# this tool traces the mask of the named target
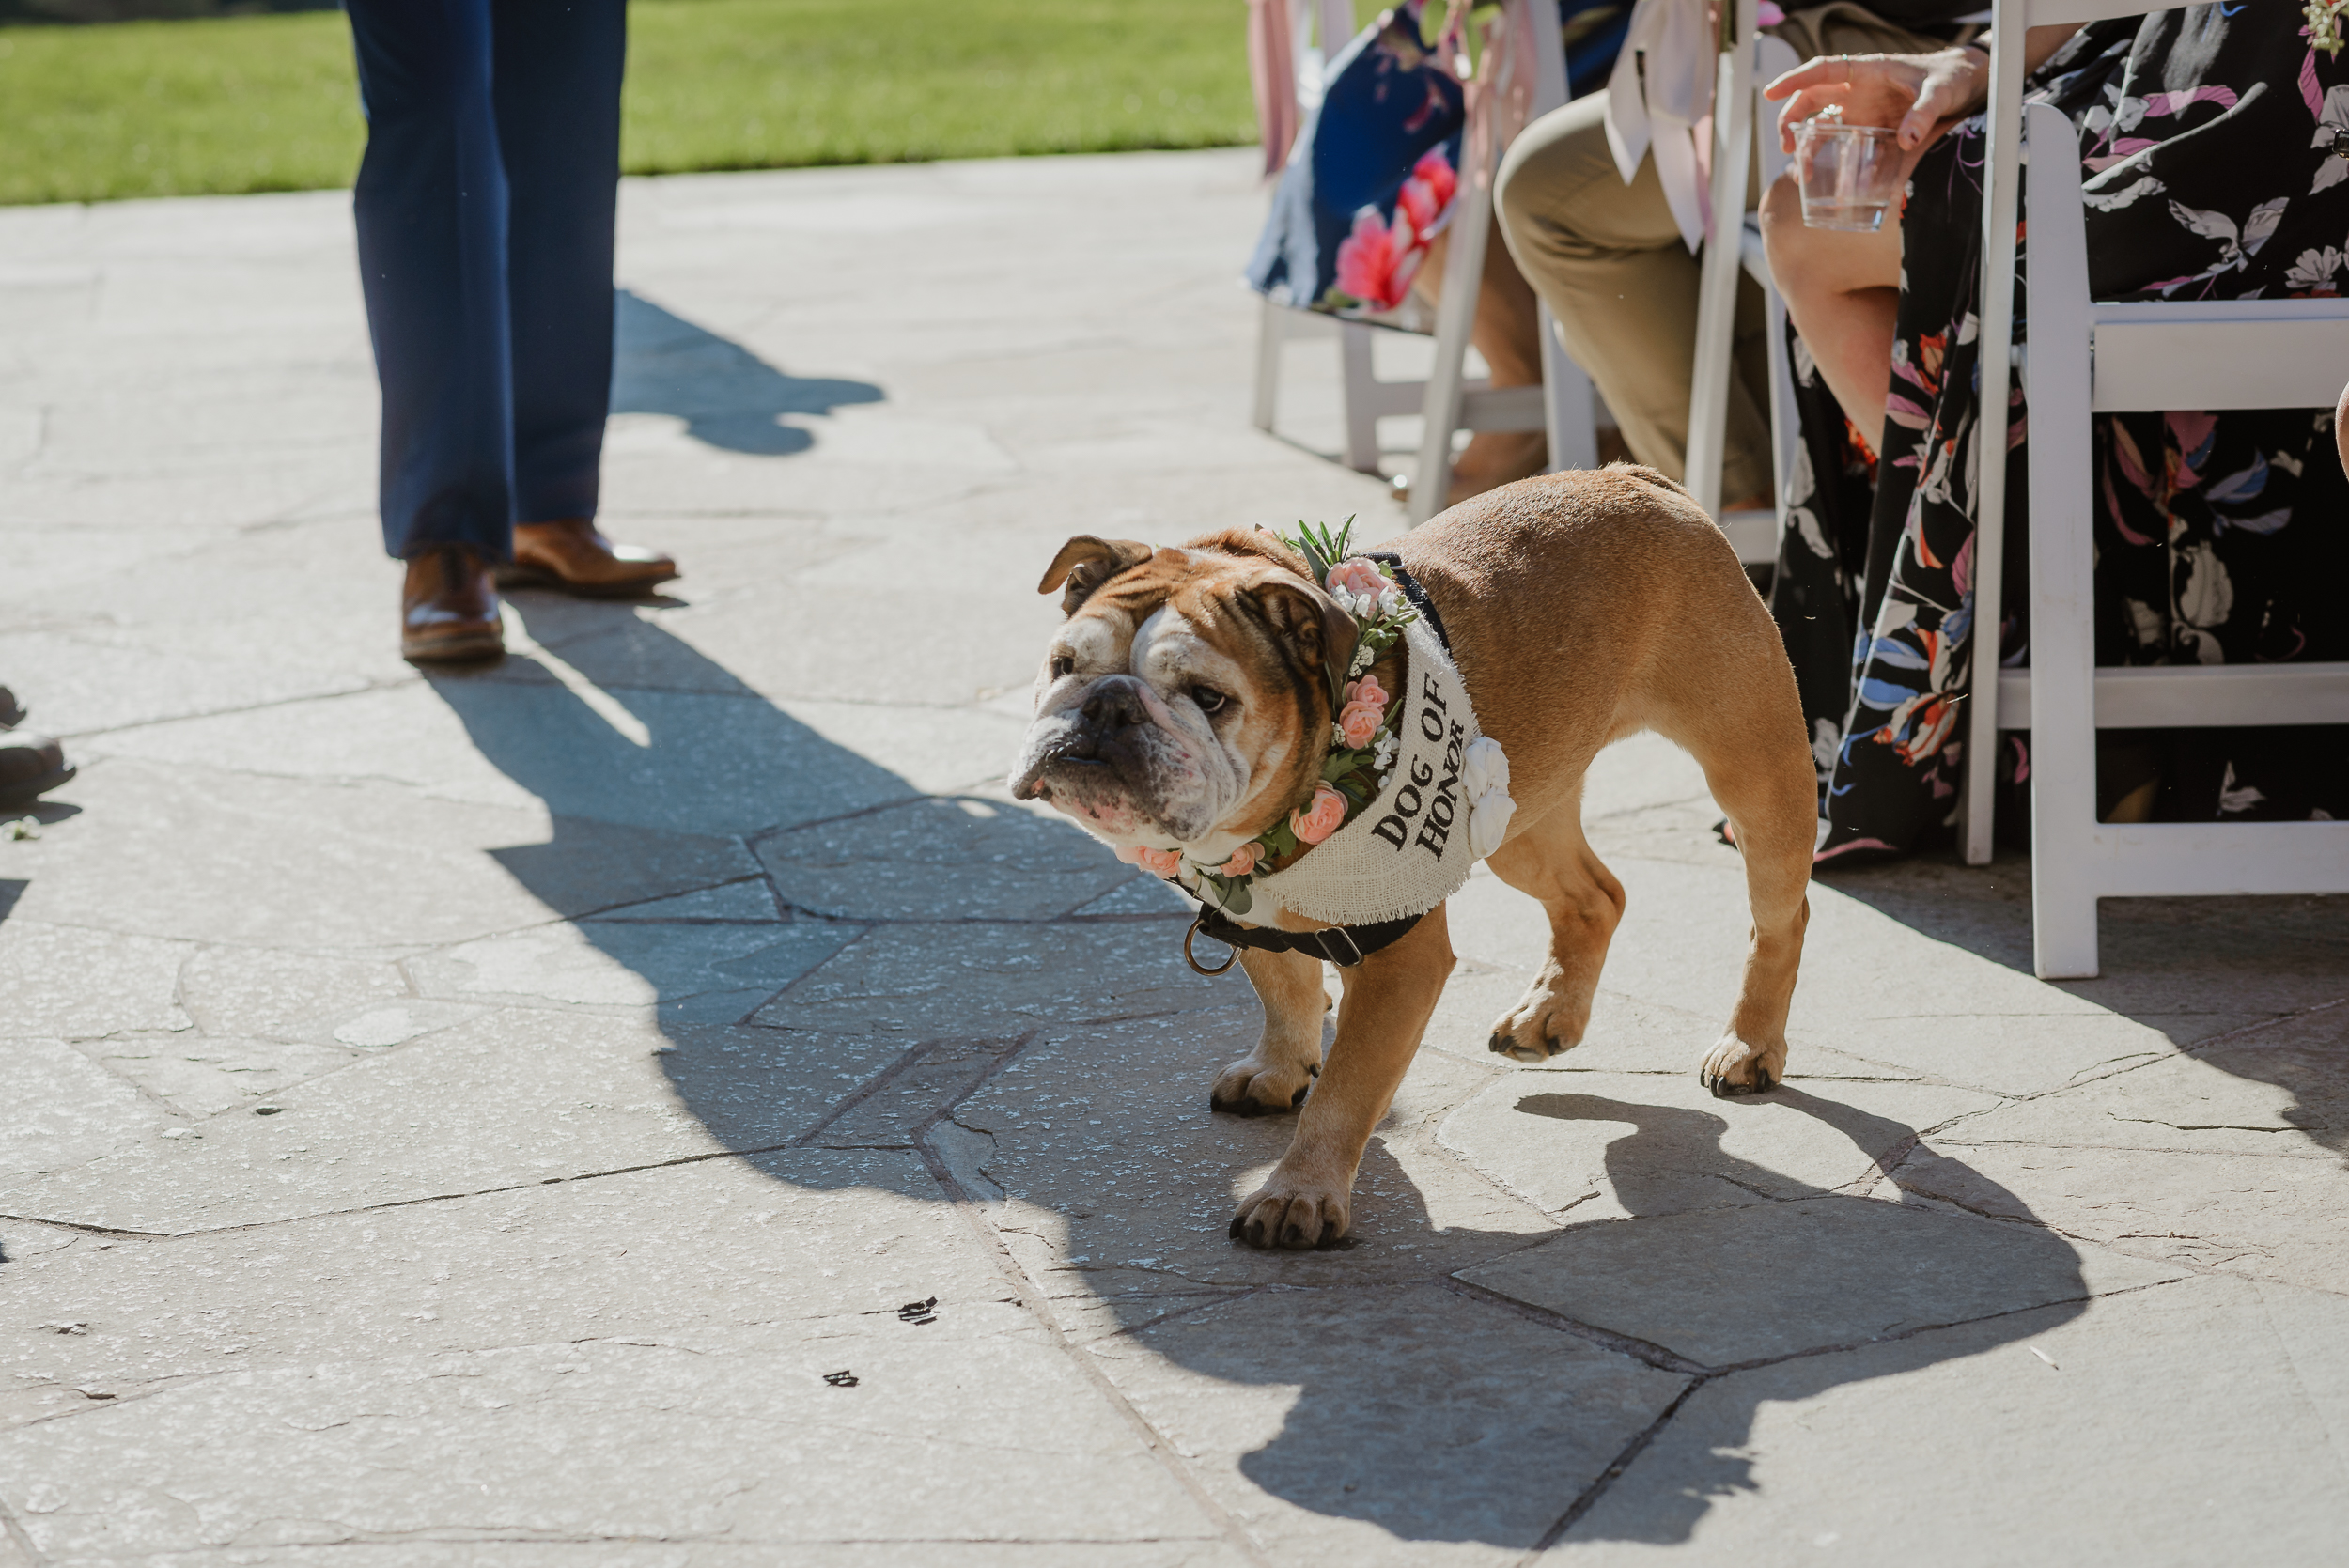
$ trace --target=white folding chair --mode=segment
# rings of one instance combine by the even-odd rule
[[[2027,27],[2144,13],[2149,0],[1997,0],[1984,227],[1981,402],[1988,442],[1978,441],[1974,643],[1964,820],[1967,860],[1989,861],[1994,749],[1999,729],[2030,730],[2034,971],[2045,979],[2096,975],[2099,897],[2349,892],[2349,822],[2115,825],[2095,820],[2096,729],[2349,723],[2349,663],[2094,667],[2092,414],[2115,411],[2330,406],[2349,370],[2349,299],[2099,303],[2090,299],[2077,132],[2062,113],[2044,104],[2022,110],[2023,40]],[[2030,406],[2030,650],[2028,671],[1997,670],[2005,502],[2002,428],[2011,367],[2021,370]],[[2029,353],[2012,349],[2017,173],[2023,147],[2046,149],[2030,184]]]
[[[1686,458],[1687,487],[1705,511],[1716,518],[1747,565],[1775,562],[1798,433],[1784,328],[1785,309],[1769,273],[1757,222],[1744,211],[1747,179],[1757,132],[1761,137],[1761,174],[1766,191],[1791,161],[1768,128],[1775,121],[1757,99],[1761,86],[1801,62],[1791,45],[1758,32],[1756,0],[1738,0],[1734,10],[1734,33],[1719,54],[1715,97],[1710,199],[1712,224],[1701,264],[1699,313]],[[1772,509],[1721,513],[1721,485],[1740,268],[1763,289],[1766,308],[1770,382],[1769,406],[1775,474]]]
[[[1423,429],[1419,474],[1437,475],[1434,483],[1414,483],[1408,520],[1414,526],[1441,509],[1448,484],[1452,443],[1456,430],[1547,430],[1549,470],[1595,467],[1598,399],[1587,377],[1567,356],[1546,306],[1540,310],[1543,385],[1501,389],[1464,374],[1491,222],[1491,168],[1483,179],[1464,178],[1450,226],[1445,276],[1438,305],[1433,369],[1425,380],[1379,380],[1375,373],[1372,334],[1377,328],[1266,300],[1261,305],[1252,423],[1268,432],[1275,425],[1283,345],[1292,337],[1336,333],[1340,342],[1345,462],[1361,472],[1377,471],[1377,419],[1420,412]],[[1297,30],[1301,34],[1308,4],[1320,46],[1299,55],[1299,122],[1316,102],[1328,64],[1353,36],[1350,0],[1293,0]],[[1532,113],[1535,117],[1567,101],[1565,57],[1554,7],[1533,3],[1530,14],[1536,53]]]
[[[1587,376],[1568,356],[1546,303],[1537,310],[1543,378],[1541,386],[1498,389],[1465,379],[1465,368],[1491,225],[1494,179],[1504,148],[1496,139],[1489,164],[1480,172],[1465,168],[1449,229],[1448,249],[1436,321],[1436,351],[1423,403],[1423,437],[1408,505],[1408,521],[1415,527],[1444,508],[1449,488],[1453,442],[1457,430],[1547,430],[1549,472],[1596,466],[1596,395]],[[1547,0],[1530,3],[1534,73],[1529,122],[1568,102],[1567,65],[1555,5]],[[1530,0],[1509,0],[1513,8]]]
[[[1378,453],[1377,419],[1417,411],[1424,396],[1423,380],[1380,381],[1374,368],[1372,325],[1343,320],[1265,298],[1261,303],[1252,422],[1259,428],[1270,432],[1275,426],[1283,344],[1294,338],[1335,335],[1339,341],[1345,462],[1360,472],[1377,472]],[[1351,0],[1290,0],[1293,34],[1303,39],[1309,23],[1317,42],[1298,54],[1296,76],[1299,125],[1318,104],[1328,65],[1355,35]]]

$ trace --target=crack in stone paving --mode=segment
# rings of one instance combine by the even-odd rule
[[[56,738],[91,740],[160,725],[268,711],[304,703],[338,701],[352,697],[424,684],[423,677],[385,679],[363,677],[365,683],[347,690],[302,693],[240,706],[174,714],[86,730],[56,732]],[[263,769],[217,768],[213,771],[261,777],[319,782],[319,775],[273,773]],[[407,781],[384,779],[374,781],[408,787],[415,787]]]
[[[4,1499],[0,1499],[0,1532],[4,1532],[16,1549],[33,1568],[50,1568],[51,1560],[38,1548],[31,1537]]]
[[[1906,1342],[1920,1336],[2083,1302],[2143,1293],[2185,1281],[2161,1281],[2039,1303],[1973,1317],[1926,1325],[1862,1341],[1817,1347],[1715,1367],[1690,1362],[1659,1346],[1614,1334],[1503,1296],[1495,1299],[1553,1327],[1610,1345],[1663,1370],[1687,1373],[1692,1380],[1642,1432],[1635,1436],[1592,1483],[1569,1506],[1514,1567],[1531,1568],[1579,1523],[1649,1447],[1698,1389],[1732,1375],[1799,1360]],[[1495,1294],[1462,1280],[1451,1282],[1478,1297],[1494,1298]],[[1639,1346],[1657,1352],[1662,1361],[1641,1354]]]
[[[180,1388],[210,1382],[236,1374],[245,1369],[222,1368],[211,1372],[186,1374],[151,1380],[129,1393],[113,1393],[96,1397],[85,1394],[85,1403],[77,1407],[28,1418],[10,1424],[9,1430],[20,1430],[126,1407]],[[81,1392],[82,1389],[76,1388],[70,1391]]]
[[[953,1114],[964,1101],[989,1084],[1042,1031],[1024,1035],[977,1078],[915,1128],[915,1147],[933,1179],[1007,1278],[1023,1286],[1019,1297],[1062,1355],[1133,1430],[1154,1460],[1170,1475],[1230,1545],[1257,1568],[1274,1568],[1270,1558],[1259,1542],[1211,1496],[1168,1440],[1111,1381],[1093,1355],[1072,1340],[1050,1307],[1051,1295],[1014,1256],[987,1217],[986,1206],[970,1194],[928,1138],[931,1130]]]

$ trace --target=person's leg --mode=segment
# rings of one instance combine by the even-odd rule
[[[1802,224],[1799,194],[1791,173],[1775,181],[1761,205],[1762,226],[1769,267],[1795,327],[1847,418],[1875,450],[1882,451],[1901,275],[1901,235],[1897,222],[1872,234],[1811,228]]]
[[[348,0],[368,137],[353,199],[363,286],[382,397],[380,499],[386,551],[397,559],[415,559],[444,546],[467,546],[492,562],[508,554],[511,516],[510,369],[506,280],[506,194],[491,102],[490,0]]]
[[[1517,137],[1501,167],[1496,206],[1509,248],[1523,273],[1560,323],[1569,354],[1589,372],[1620,424],[1635,458],[1678,479],[1683,476],[1699,288],[1699,263],[1679,237],[1651,159],[1643,161],[1632,184],[1623,182],[1605,138],[1603,95],[1594,94],[1540,118]],[[1723,495],[1734,501],[1769,493],[1772,467],[1766,421],[1741,376],[1731,383]]]
[[[495,0],[494,94],[498,137],[510,193],[507,284],[511,326],[516,519],[526,523],[593,517],[598,507],[600,452],[609,406],[613,362],[614,260],[621,87],[626,44],[625,0]]]
[[[500,144],[511,194],[508,281],[512,333],[516,512],[513,565],[500,571],[501,583],[556,587],[597,596],[633,597],[678,575],[674,560],[658,551],[611,542],[597,530],[600,455],[610,401],[614,351],[614,258],[621,92],[626,49],[626,0],[496,0],[495,98]]]

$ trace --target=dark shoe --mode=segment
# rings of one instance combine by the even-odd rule
[[[23,722],[28,712],[17,700],[12,692],[7,687],[0,687],[0,730],[10,729]]]
[[[70,781],[77,769],[66,762],[60,742],[39,734],[18,731],[0,737],[0,808],[14,808],[31,804],[39,796]]]
[[[497,583],[503,587],[545,587],[591,598],[638,598],[680,574],[672,557],[642,547],[614,543],[597,531],[591,519],[572,519],[558,521],[517,524],[514,530],[514,561],[497,568]]]
[[[466,545],[441,546],[407,562],[402,601],[401,655],[412,662],[483,661],[504,654],[499,600],[490,568],[478,551]]]

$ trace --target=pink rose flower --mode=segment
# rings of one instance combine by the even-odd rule
[[[1367,596],[1376,598],[1390,586],[1375,563],[1363,557],[1356,556],[1338,563],[1330,568],[1326,584],[1332,591],[1343,590],[1357,597]]]
[[[1343,825],[1348,806],[1347,799],[1330,784],[1317,784],[1314,797],[1306,806],[1292,814],[1291,829],[1303,844],[1316,845],[1326,840]]]
[[[1413,178],[1426,185],[1433,195],[1439,210],[1448,206],[1456,191],[1457,176],[1439,145],[1429,149],[1415,164],[1412,171]]]
[[[1423,244],[1441,214],[1442,205],[1438,199],[1432,187],[1423,180],[1409,178],[1404,181],[1398,193],[1397,216],[1408,221],[1412,241]]]
[[[1368,704],[1383,708],[1391,699],[1374,675],[1366,675],[1346,687],[1345,695],[1346,706]]]
[[[1253,872],[1262,858],[1262,846],[1253,840],[1240,846],[1219,869],[1221,875],[1230,877],[1248,876]]]
[[[1336,285],[1341,291],[1377,310],[1392,310],[1404,302],[1423,253],[1392,232],[1374,207],[1365,207],[1356,214],[1350,234],[1339,246],[1336,260]]]
[[[1336,722],[1347,747],[1359,750],[1368,745],[1379,727],[1383,715],[1383,704],[1353,703],[1345,707]]]
[[[1145,846],[1125,846],[1117,850],[1118,858],[1128,862],[1137,864],[1161,877],[1172,878],[1176,876],[1180,862],[1180,851],[1152,848]]]

